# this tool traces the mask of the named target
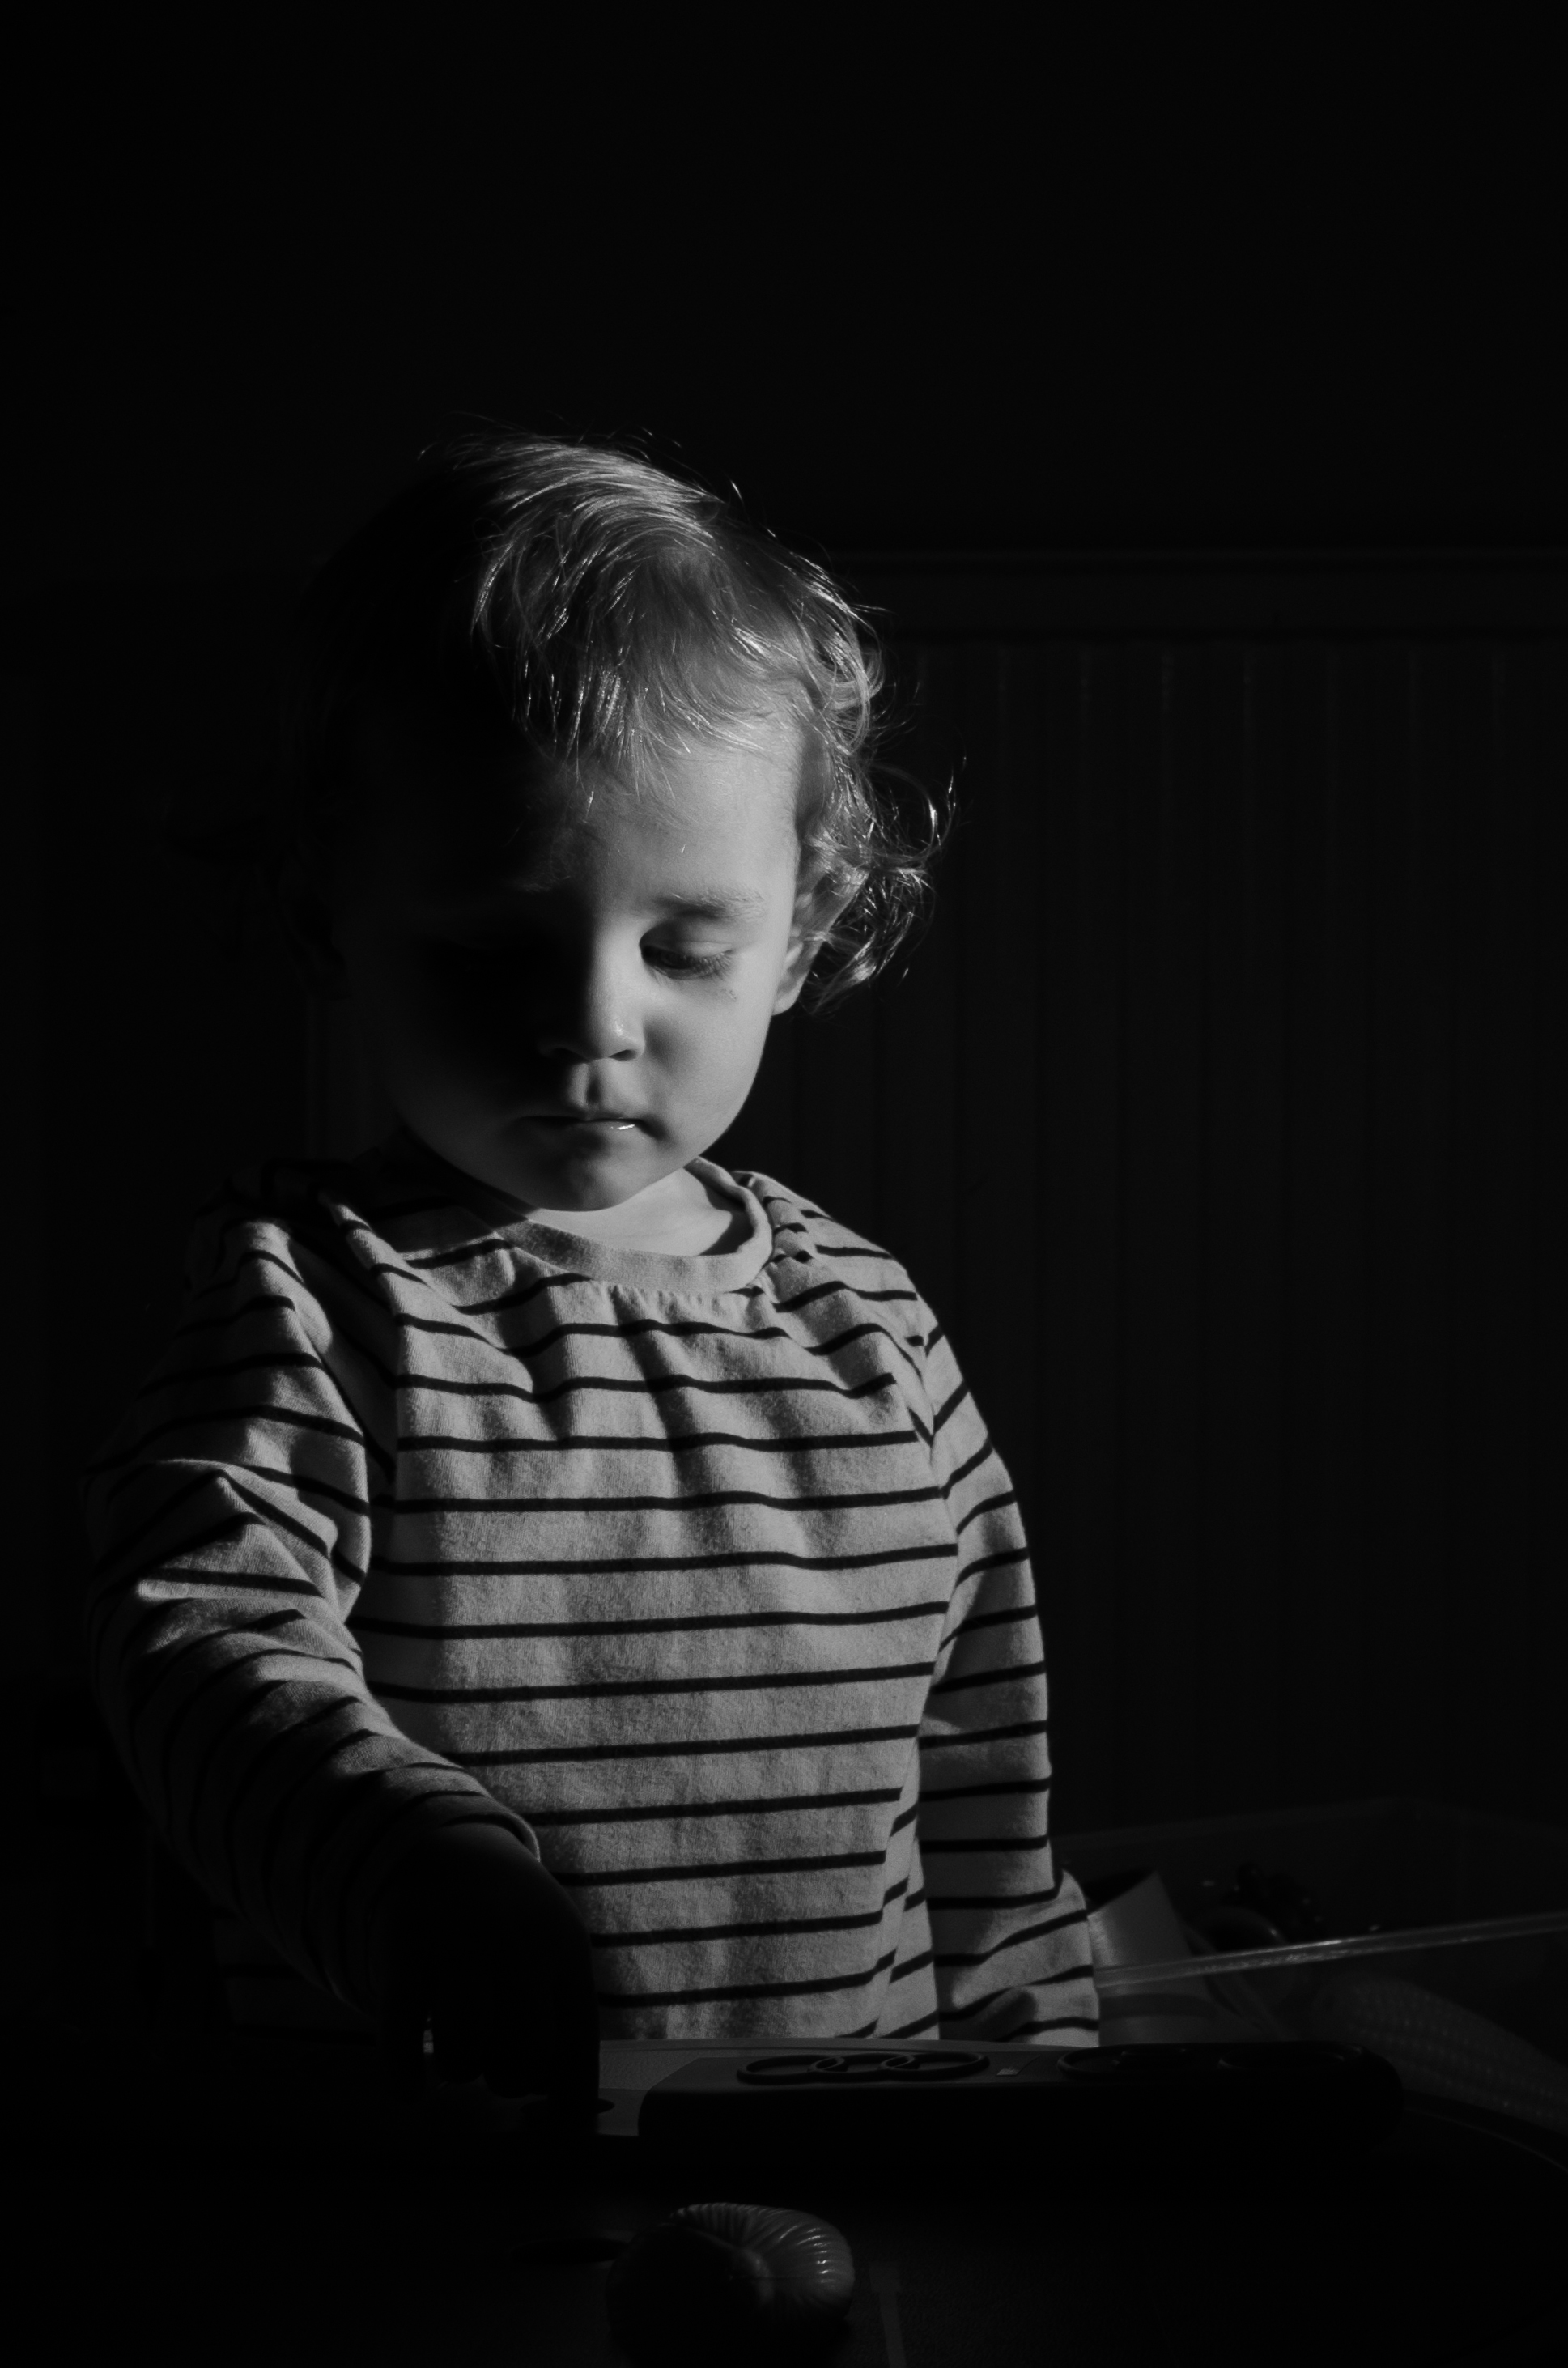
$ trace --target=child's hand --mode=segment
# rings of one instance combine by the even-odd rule
[[[482,2077],[501,2095],[540,2093],[590,2112],[598,2089],[597,2020],[587,1929],[562,1887],[517,1839],[494,1827],[464,1823],[433,1837],[410,1854],[384,1896],[369,1936],[370,1999],[389,2057],[404,2072],[417,2072],[425,2023],[432,2027],[436,2072],[443,2080],[464,2081]]]

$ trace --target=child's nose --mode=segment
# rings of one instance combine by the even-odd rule
[[[546,1055],[579,1060],[599,1060],[631,1057],[642,1051],[642,1029],[631,968],[605,951],[596,951],[576,960],[563,959],[553,978],[540,1037],[540,1048]]]

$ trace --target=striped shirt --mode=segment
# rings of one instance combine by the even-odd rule
[[[289,1966],[354,2015],[365,2007],[368,1912],[403,1854],[435,1827],[475,1819],[513,1831],[570,1892],[590,1930],[606,2036],[816,2037],[938,2034],[1084,2044],[1097,2026],[1084,1900],[1051,1851],[1046,1684],[1034,1588],[1014,1494],[939,1326],[895,1260],[767,1178],[693,1164],[750,1222],[744,1243],[702,1258],[631,1253],[530,1223],[402,1137],[349,1165],[273,1166],[233,1181],[197,1224],[179,1330],[85,1480],[97,1565],[87,1612],[95,1690],[154,1827],[261,1964]]]

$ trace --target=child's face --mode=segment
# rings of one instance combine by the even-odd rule
[[[331,928],[342,975],[389,1099],[413,1133],[458,1168],[534,1207],[562,1212],[612,1208],[656,1189],[719,1138],[738,1113],[754,1081],[771,1018],[795,1001],[811,957],[796,926],[798,732],[781,713],[756,724],[743,748],[711,742],[664,763],[662,782],[640,789],[604,774],[530,776],[515,750],[475,766],[385,724],[368,733],[364,751],[377,787],[378,817],[335,905]]]

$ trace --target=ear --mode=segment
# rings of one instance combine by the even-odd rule
[[[805,939],[792,942],[772,1006],[772,1016],[778,1016],[790,1009],[797,1002],[810,972],[820,940]]]
[[[793,928],[772,1011],[775,1017],[791,1008],[798,1000],[824,937],[853,899],[853,894],[835,895],[826,891],[825,883],[820,882],[813,888],[804,890],[798,897]]]
[[[347,977],[333,930],[331,912],[321,883],[297,852],[290,850],[278,864],[271,882],[274,900],[298,973],[311,991],[333,1000],[346,999],[348,993]]]

